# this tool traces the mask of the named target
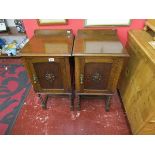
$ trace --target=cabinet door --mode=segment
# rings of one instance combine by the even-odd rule
[[[70,74],[68,58],[48,58],[42,57],[44,58],[32,58],[25,60],[28,62],[29,68],[29,72],[32,83],[36,92],[47,92],[60,93],[64,93],[70,91]]]
[[[115,91],[123,63],[123,59],[122,58],[106,57],[86,57],[84,58],[80,57],[76,57],[75,60],[76,72],[75,76],[76,82],[76,91],[80,93],[106,93],[111,94]]]

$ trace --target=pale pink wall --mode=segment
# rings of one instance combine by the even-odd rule
[[[28,37],[31,38],[33,36],[35,28],[36,29],[72,29],[74,34],[76,35],[77,30],[80,29],[84,28],[84,20],[82,19],[70,19],[68,20],[68,24],[66,25],[61,25],[45,26],[38,26],[37,20],[35,19],[27,19],[23,20]],[[116,28],[118,31],[118,35],[123,45],[125,45],[127,40],[127,33],[129,29],[141,29],[145,26],[144,25],[145,20],[143,19],[133,19],[130,25],[131,26],[117,27]],[[102,28],[104,27],[100,28],[100,29],[104,29]],[[86,29],[88,29],[87,27]]]

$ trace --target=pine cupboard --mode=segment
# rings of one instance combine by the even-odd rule
[[[127,115],[133,134],[155,134],[155,49],[154,49],[150,46],[148,42],[152,40],[152,36],[148,33],[143,30],[131,30],[129,31],[128,40],[128,44],[127,49],[130,56],[129,60],[122,74],[119,86],[120,96],[121,94],[122,99]]]

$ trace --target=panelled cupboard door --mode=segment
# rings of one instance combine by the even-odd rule
[[[122,58],[108,57],[76,57],[75,60],[75,71],[76,87],[76,91],[80,93],[107,93],[111,94],[115,91],[117,83],[121,69],[123,64],[123,60]]]
[[[30,58],[26,60],[28,64],[30,72],[30,77],[33,85],[36,92],[47,92],[62,93],[66,92],[70,89],[67,87],[71,85],[69,84],[70,80],[66,78],[69,77],[70,72],[66,72],[66,69],[65,58],[59,58],[53,57],[55,58],[44,57],[38,58],[34,57],[36,58]]]

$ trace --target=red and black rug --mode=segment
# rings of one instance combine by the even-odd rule
[[[2,63],[0,63],[0,134],[10,134],[10,132],[15,121],[19,112],[30,89],[31,85],[29,81],[28,77],[23,65],[16,63],[18,64],[9,64],[5,65]]]

